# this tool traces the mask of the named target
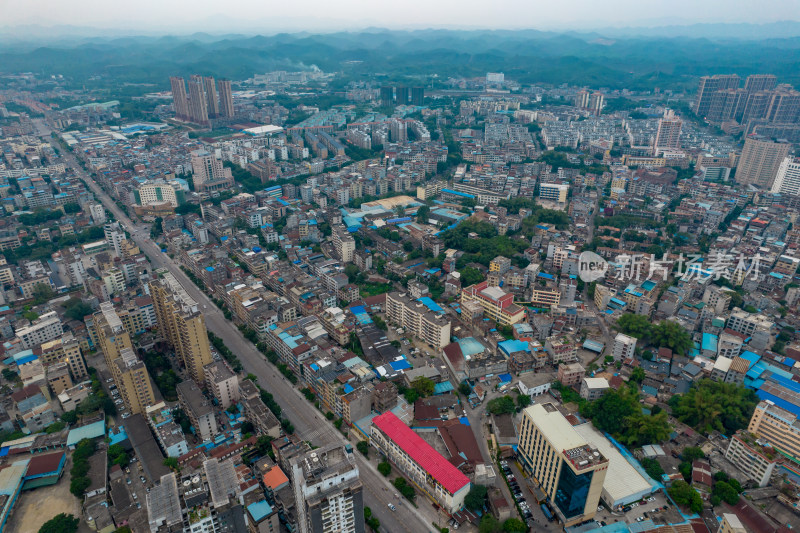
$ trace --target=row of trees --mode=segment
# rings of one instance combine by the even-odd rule
[[[77,444],[72,456],[73,464],[70,474],[71,478],[70,487],[70,492],[77,498],[82,499],[85,491],[90,486],[91,482],[88,476],[90,466],[88,460],[96,451],[96,445],[93,440],[83,439]]]

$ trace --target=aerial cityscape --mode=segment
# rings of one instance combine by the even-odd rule
[[[664,17],[655,7],[617,0],[601,6],[581,0],[535,8],[512,0],[493,6],[412,1],[395,9],[344,2],[327,22],[322,5],[268,6],[237,0],[216,17],[212,3],[172,1],[117,8],[86,0],[63,5],[37,0],[9,8],[0,33],[0,533],[525,533],[787,533],[800,529],[800,26],[794,1],[698,5],[693,20]],[[695,5],[676,0],[676,13]]]

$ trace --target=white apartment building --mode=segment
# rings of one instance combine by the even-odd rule
[[[394,292],[386,294],[386,315],[387,321],[394,325],[404,328],[412,335],[422,340],[435,348],[440,349],[450,343],[451,323],[445,314],[437,314],[421,302],[413,300],[405,293]]]
[[[51,311],[42,315],[38,318],[30,325],[16,331],[17,337],[21,340],[22,344],[25,349],[31,349],[44,343],[60,337],[63,333],[63,327],[60,319],[55,311]]]
[[[633,357],[636,347],[637,339],[621,333],[618,333],[614,341],[612,352],[615,362]]]

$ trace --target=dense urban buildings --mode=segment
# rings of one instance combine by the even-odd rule
[[[626,85],[627,69],[619,69],[612,83],[576,70],[581,83],[537,82],[498,56],[493,72],[460,67],[456,56],[446,76],[429,63],[368,71],[371,53],[329,72],[287,56],[296,69],[235,75],[238,58],[186,69],[181,55],[169,69],[203,74],[138,83],[135,69],[124,81],[108,69],[86,81],[66,61],[64,78],[34,69],[0,76],[0,344],[5,401],[0,407],[0,497],[10,496],[0,518],[10,530],[37,531],[30,512],[37,485],[52,483],[82,501],[79,518],[99,531],[292,531],[441,530],[612,532],[749,530],[783,533],[800,504],[800,452],[795,433],[800,406],[800,278],[797,94],[783,68],[773,74],[710,73],[696,86],[678,69]]]

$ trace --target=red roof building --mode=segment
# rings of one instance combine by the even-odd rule
[[[463,500],[470,487],[470,481],[464,474],[396,416],[391,410],[374,418],[372,422],[371,438],[372,444],[382,452],[421,489],[438,502],[451,513],[458,511],[463,506]]]

